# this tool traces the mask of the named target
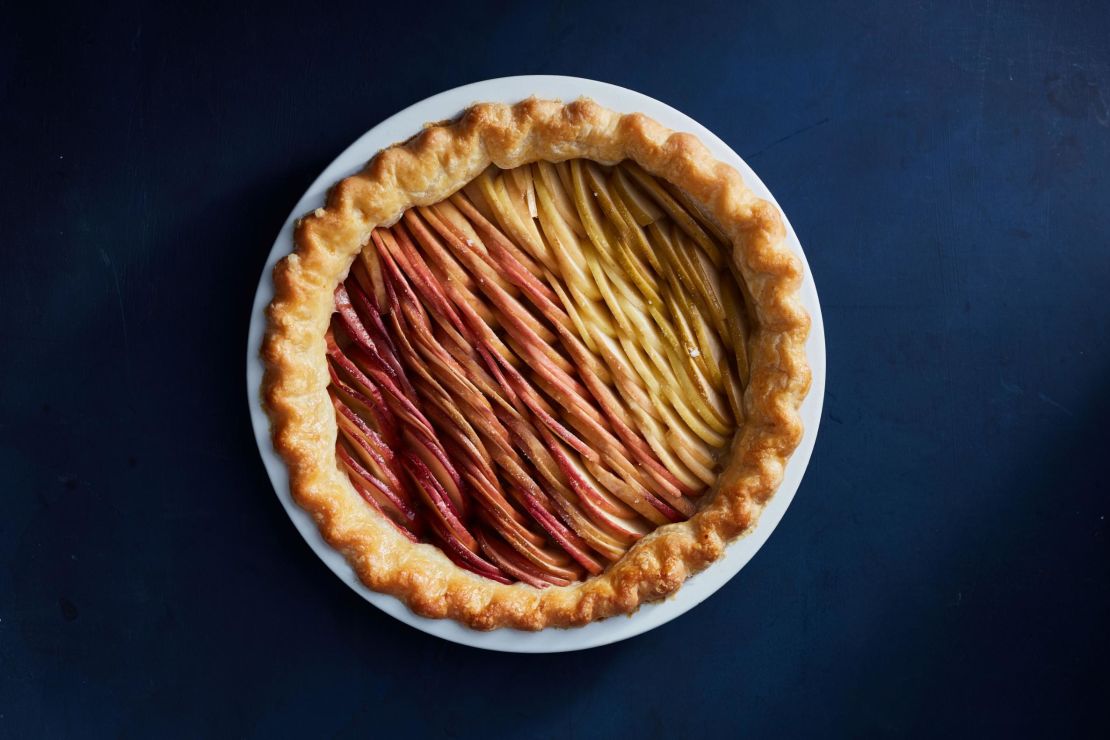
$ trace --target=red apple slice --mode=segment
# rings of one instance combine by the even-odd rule
[[[359,462],[343,444],[339,443],[336,448],[338,458],[348,473],[348,478],[363,498],[369,501],[408,535],[414,537],[423,530],[423,523],[417,511],[398,493],[363,467]]]
[[[505,572],[522,582],[537,588],[545,588],[551,585],[566,586],[573,582],[571,579],[559,578],[537,568],[530,562],[498,538],[478,529],[475,533],[484,553]]]

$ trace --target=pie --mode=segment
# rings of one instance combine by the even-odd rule
[[[292,494],[369,588],[396,596],[422,616],[454,619],[474,629],[569,627],[625,613],[675,592],[687,578],[721,557],[728,542],[750,529],[782,478],[785,463],[803,435],[798,408],[811,383],[804,348],[810,321],[799,300],[801,261],[783,245],[785,229],[775,206],[754,196],[734,169],[714,159],[693,135],[673,132],[641,114],[618,114],[584,98],[568,104],[532,98],[513,105],[480,104],[376,155],[364,170],[332,187],[325,206],[297,222],[294,252],[277,264],[264,347],[263,397],[276,449],[289,468]]]

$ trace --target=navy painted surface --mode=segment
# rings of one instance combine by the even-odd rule
[[[1107,730],[1109,582],[1107,463],[1110,446],[1110,11],[1104,3],[975,2],[721,5],[694,12],[692,4],[461,3],[440,12],[360,3],[346,10],[279,10],[266,3],[218,9],[28,5],[5,10],[0,33],[0,151],[3,161],[0,406],[0,736],[564,736],[1015,734]],[[789,513],[766,547],[723,591],[681,619],[640,638],[583,654],[527,657],[484,653],[431,639],[377,612],[333,577],[300,540],[271,491],[250,435],[242,378],[248,312],[260,267],[289,208],[330,159],[367,128],[414,101],[466,82],[517,73],[560,73],[604,79],[658,97],[703,122],[743,155],[776,194],[804,243],[823,301],[830,354],[825,418],[809,471]]]

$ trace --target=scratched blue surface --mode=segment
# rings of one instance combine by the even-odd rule
[[[1105,3],[977,2],[742,4],[467,3],[435,12],[409,4],[331,9],[114,7],[31,4],[5,10],[0,35],[0,146],[3,160],[0,405],[0,737],[394,736],[798,736],[1097,734],[1107,728],[1110,557],[1107,540],[1110,384],[1110,12]],[[484,653],[427,638],[370,608],[329,573],[298,537],[269,488],[249,431],[242,377],[247,315],[261,264],[289,208],[328,161],[363,131],[409,103],[465,82],[517,73],[563,73],[607,80],[653,95],[698,119],[742,154],[776,194],[804,243],[823,301],[829,350],[826,413],[811,467],[789,513],[766,547],[726,588],[685,617],[640,638],[583,654],[527,657]]]

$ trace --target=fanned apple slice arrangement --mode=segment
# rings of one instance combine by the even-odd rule
[[[456,565],[499,582],[562,586],[601,572],[639,539],[660,526],[689,518],[716,482],[720,457],[744,420],[742,399],[749,372],[744,284],[731,267],[726,239],[685,194],[627,161],[609,168],[583,159],[559,163],[540,162],[505,171],[491,167],[462,190],[437,205],[410,209],[393,227],[377,229],[335,294],[336,311],[327,340],[331,397],[338,425],[337,460],[360,495],[412,540],[436,543]]]

